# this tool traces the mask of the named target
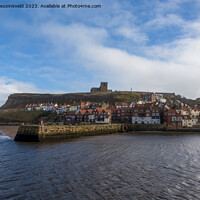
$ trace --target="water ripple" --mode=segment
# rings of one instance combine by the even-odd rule
[[[200,154],[200,136],[144,136],[122,135],[109,135],[72,140],[68,142],[49,143],[45,144],[35,143],[17,143],[7,138],[0,139],[0,199],[82,199],[107,199],[111,200],[138,199],[190,199],[199,199],[200,195],[200,172],[199,168]]]

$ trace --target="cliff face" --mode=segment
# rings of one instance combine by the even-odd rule
[[[5,104],[0,108],[2,109],[19,108],[24,108],[26,105],[27,104],[46,103],[55,102],[60,103],[64,101],[65,99],[65,95],[60,95],[42,94],[11,94],[8,98],[8,99]]]
[[[129,101],[139,99],[139,97],[136,93],[132,92],[108,92],[102,93],[99,92],[95,93],[79,93],[59,94],[37,94],[29,93],[11,94],[6,102],[1,108],[2,109],[20,108],[24,108],[27,104],[47,103],[51,103],[65,104],[63,103],[71,104],[75,101],[76,102],[82,101],[101,102],[113,103],[116,101]]]

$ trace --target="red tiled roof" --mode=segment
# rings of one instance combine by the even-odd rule
[[[96,110],[99,112],[101,112],[105,109],[101,108],[96,108]]]
[[[83,116],[86,112],[86,110],[79,110],[79,114],[80,112]]]
[[[88,114],[92,114],[93,112],[93,110],[91,109],[86,110],[90,113]]]
[[[118,108],[113,108],[110,110],[115,111],[120,111],[122,109]]]

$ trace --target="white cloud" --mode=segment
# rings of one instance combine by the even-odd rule
[[[176,26],[180,28],[181,27],[183,28],[186,24],[186,23],[182,18],[177,15],[173,14],[169,14],[165,16],[160,15],[155,17],[154,19],[150,20],[145,24],[146,28],[148,27],[149,28],[155,28],[153,29],[167,28],[169,26]]]
[[[29,30],[28,27],[32,27],[31,32],[34,28],[33,35],[29,32],[29,37],[42,37],[45,43],[49,45],[47,49],[46,54],[54,56],[58,54],[63,61],[67,56],[80,63],[80,67],[92,72],[88,75],[99,79],[108,80],[113,88],[122,90],[131,88],[141,90],[177,92],[187,97],[191,97],[195,98],[200,96],[200,90],[198,86],[200,82],[198,75],[200,74],[200,63],[198,53],[200,49],[200,24],[198,20],[192,22],[183,20],[178,14],[173,12],[180,8],[180,4],[189,0],[175,0],[161,1],[155,0],[155,5],[152,10],[148,10],[146,15],[151,14],[151,20],[146,23],[142,26],[144,22],[137,21],[137,18],[132,11],[126,11],[117,6],[111,13],[107,13],[106,18],[99,15],[94,17],[97,24],[94,28],[78,23],[67,25],[60,24],[57,20],[58,16],[54,18],[48,13],[48,19],[45,14],[41,20],[36,16],[36,23],[28,25],[21,23],[23,30]],[[167,26],[176,26],[181,32],[179,39],[167,44],[163,44],[155,46],[145,46],[145,43],[148,39],[148,31],[153,31],[163,28],[167,30]],[[120,42],[118,38],[115,40],[116,35],[130,40],[130,48],[134,49],[136,44],[132,42],[139,42],[142,46],[140,48],[144,50],[143,55],[139,56],[129,53],[124,50],[116,48],[109,44],[109,39],[118,43]],[[13,84],[16,81],[12,80],[11,83],[0,83],[5,88],[11,87],[12,91],[8,93],[18,92],[21,87],[13,87],[20,84],[20,82]],[[27,91],[32,92],[38,90],[33,84],[21,83],[26,85]],[[51,70],[46,70],[52,73],[44,74],[52,79],[59,77]],[[79,66],[74,70],[78,70]],[[132,81],[135,85],[131,85]]]
[[[116,31],[119,35],[121,35],[126,38],[132,40],[134,42],[139,43],[143,43],[147,41],[148,39],[146,35],[147,34],[142,33],[137,27],[123,26],[119,27]]]
[[[199,87],[200,81],[199,77],[200,71],[198,58],[198,54],[200,46],[200,42],[196,39],[181,40],[168,46],[163,47],[158,45],[157,50],[157,54],[148,59],[144,57],[137,56],[116,48],[107,47],[105,44],[107,39],[109,39],[108,35],[104,29],[89,28],[82,25],[74,25],[66,26],[49,24],[45,28],[45,36],[49,38],[52,42],[56,38],[60,39],[58,46],[63,45],[66,49],[72,45],[75,50],[75,54],[81,63],[85,63],[85,67],[89,69],[99,76],[110,81],[115,89],[123,89],[130,88],[129,83],[134,80],[135,88],[143,90],[158,91],[168,91],[180,93],[186,96],[195,98],[200,96],[200,91]],[[97,36],[102,40],[96,40]],[[155,54],[155,49],[151,49]],[[50,27],[54,27],[55,31]],[[165,54],[162,56],[163,51]],[[161,56],[164,60],[160,59]]]
[[[163,14],[169,12],[173,12],[181,8],[181,4],[185,3],[186,2],[190,2],[190,4],[192,0],[169,0],[165,1],[155,0],[154,7],[156,8],[154,8],[156,12],[156,14]]]
[[[2,106],[6,101],[9,95],[15,93],[64,93],[64,91],[56,91],[46,90],[40,89],[35,86],[31,83],[27,83],[19,81],[13,79],[9,79],[6,77],[0,77],[0,106]]]

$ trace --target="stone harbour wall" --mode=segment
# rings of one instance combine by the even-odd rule
[[[157,124],[153,125],[151,124],[147,125],[143,124],[106,124],[102,125],[89,125],[67,126],[60,126],[62,125],[55,126],[51,126],[29,125],[24,125],[20,126],[15,137],[15,141],[36,142],[54,141],[59,140],[69,139],[81,137],[86,136],[92,136],[109,134],[121,132],[128,132],[130,133],[141,132],[141,134],[145,131],[150,133],[153,132],[159,132],[164,135],[164,134],[169,133],[175,135],[179,133],[185,134],[190,133],[200,134],[200,129],[198,128],[169,128],[162,124]]]
[[[20,126],[17,132],[15,139],[15,141],[25,141],[38,142],[42,142],[50,140],[69,139],[85,136],[92,136],[99,135],[116,133],[122,131],[122,125],[120,124],[109,124],[107,125],[89,125],[69,126],[43,126],[35,125],[28,126],[26,125]]]
[[[166,130],[166,126],[163,124],[129,124],[125,125],[125,130],[130,131],[164,131]]]

